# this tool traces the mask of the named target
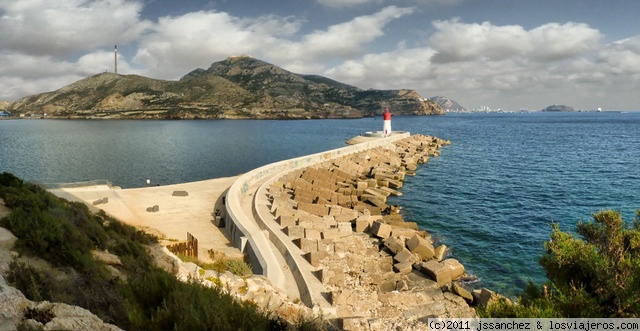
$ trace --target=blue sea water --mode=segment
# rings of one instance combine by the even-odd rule
[[[404,219],[417,222],[436,239],[450,248],[450,255],[460,260],[478,280],[473,286],[486,286],[511,296],[530,280],[542,282],[545,274],[537,261],[550,234],[550,222],[558,222],[563,229],[573,228],[578,220],[588,221],[599,209],[621,210],[624,220],[632,221],[635,208],[640,208],[640,112],[588,113],[449,114],[436,117],[393,117],[393,129],[433,135],[450,140],[452,144],[442,149],[441,156],[420,167],[415,177],[409,177],[403,188],[404,195],[390,201],[403,207]],[[235,175],[272,162],[344,146],[344,141],[365,131],[378,130],[383,126],[380,119],[365,118],[352,120],[256,121],[116,121],[52,120],[0,120],[0,171],[9,171],[27,180],[48,183],[72,182],[106,179],[123,188],[144,186],[148,177],[155,184],[169,184]]]

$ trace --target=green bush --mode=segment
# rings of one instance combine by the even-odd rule
[[[590,222],[579,222],[576,227],[577,238],[573,233],[561,231],[557,224],[553,224],[551,238],[545,245],[545,253],[539,261],[547,273],[548,282],[541,287],[530,284],[526,291],[519,297],[519,305],[515,306],[507,303],[501,303],[488,307],[480,313],[487,317],[569,317],[573,318],[584,317],[640,317],[640,236],[640,211],[636,211],[636,217],[631,228],[621,217],[619,212],[608,210],[595,214]]]
[[[144,245],[157,242],[156,238],[109,217],[103,212],[92,214],[85,205],[59,199],[38,186],[27,183],[8,173],[1,173],[0,178],[0,197],[13,212],[0,220],[0,226],[8,228],[18,237],[16,249],[24,255],[38,256],[51,264],[52,268],[37,268],[21,262],[12,262],[7,279],[30,299],[36,301],[47,300],[77,305],[90,310],[104,321],[128,330],[191,330],[198,329],[221,330],[276,330],[286,328],[281,319],[268,316],[252,304],[235,300],[218,288],[209,288],[194,281],[183,283],[155,266]],[[123,278],[115,277],[102,262],[94,260],[90,252],[94,249],[106,250],[119,256],[123,265],[117,267]]]

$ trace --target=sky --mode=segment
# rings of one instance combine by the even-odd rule
[[[237,55],[249,55],[296,73],[320,75],[364,89],[416,89],[423,97],[447,96],[469,109],[484,106],[506,110],[537,110],[553,104],[563,104],[579,109],[640,110],[640,1],[634,0],[282,0],[180,0],[0,0],[0,100],[13,101],[25,96],[54,90],[91,75],[114,71],[114,46],[118,45],[118,74],[135,74],[158,79],[177,80],[195,68],[208,68],[212,63]]]

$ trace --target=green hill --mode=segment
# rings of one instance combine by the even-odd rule
[[[9,105],[7,109],[15,115],[58,117],[67,118],[211,118],[236,119],[243,118],[268,119],[343,118],[356,118],[381,114],[385,107],[389,107],[395,115],[428,115],[445,114],[435,102],[424,99],[414,90],[364,90],[320,76],[295,74],[272,64],[247,56],[240,56],[213,63],[208,69],[195,69],[176,81],[159,80],[135,75],[123,75],[104,73],[85,78],[55,91],[25,97]]]

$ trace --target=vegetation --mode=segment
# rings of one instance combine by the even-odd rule
[[[0,197],[13,212],[0,220],[0,226],[9,228],[19,239],[15,246],[21,255],[36,257],[46,260],[51,267],[40,266],[36,267],[26,262],[13,262],[6,278],[31,300],[46,300],[77,305],[90,310],[106,322],[115,324],[126,330],[231,330],[262,330],[283,329],[287,326],[280,318],[264,314],[252,303],[236,301],[220,288],[209,288],[194,280],[184,283],[155,266],[144,245],[155,242],[155,238],[110,218],[103,213],[92,214],[84,204],[67,202],[57,198],[36,185],[24,182],[11,174],[3,173],[0,177]],[[122,263],[114,274],[113,267],[94,259],[91,254],[93,249],[106,250],[119,256]]]
[[[640,236],[640,211],[636,211],[636,217],[631,227],[622,219],[619,212],[608,210],[595,214],[590,222],[579,222],[576,227],[577,237],[571,233],[561,231],[557,224],[552,224],[553,230],[550,240],[545,243],[546,253],[540,258],[540,263],[546,271],[548,282],[540,287],[530,283],[515,305],[503,300],[491,305],[480,313],[485,317],[570,317],[574,318],[585,317],[640,317]]]

